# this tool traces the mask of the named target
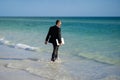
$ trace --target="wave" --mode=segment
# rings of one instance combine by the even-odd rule
[[[120,76],[112,75],[110,76],[108,76],[103,79],[99,79],[102,80],[120,80]]]
[[[45,79],[52,80],[73,80],[69,73],[64,67],[64,66],[59,64],[53,63],[53,64],[49,62],[45,61],[41,61],[40,64],[38,61],[30,60],[32,59],[27,59],[25,60],[17,60],[19,61],[9,63],[5,65],[5,67],[15,69],[22,70],[32,74],[36,76],[39,76]]]
[[[103,55],[98,54],[86,53],[79,53],[78,56],[88,59],[89,59],[102,63],[107,64],[120,65],[120,59],[113,59]]]
[[[24,44],[19,43],[15,45],[15,48],[19,48],[27,50],[35,51],[39,48],[35,47],[34,47]]]
[[[8,46],[13,48],[17,48],[26,50],[31,51],[38,51],[40,49],[37,47],[33,47],[29,45],[25,44],[19,43],[16,44],[10,41],[6,40],[3,38],[0,39],[0,44]]]

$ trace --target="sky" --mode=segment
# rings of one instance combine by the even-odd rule
[[[115,16],[120,17],[120,0],[0,0],[0,16]]]

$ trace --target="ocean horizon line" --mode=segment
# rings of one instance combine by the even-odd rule
[[[41,17],[46,18],[47,17],[47,18],[51,17],[52,18],[60,17],[63,18],[61,17],[66,18],[74,18],[72,17],[79,18],[120,18],[120,16],[4,16],[0,16],[0,18],[10,18],[8,17],[13,18],[43,18]]]

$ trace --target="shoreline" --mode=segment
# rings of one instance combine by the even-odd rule
[[[109,65],[101,63],[91,60],[87,60],[83,58],[78,59],[73,57],[70,58],[70,56],[67,57],[67,56],[62,57],[63,61],[62,63],[56,63],[52,64],[48,61],[50,60],[44,60],[47,59],[43,54],[39,55],[40,56],[41,56],[39,59],[39,57],[35,57],[39,54],[37,52],[35,55],[35,52],[23,50],[21,49],[16,49],[8,47],[9,46],[0,45],[0,76],[2,80],[17,80],[15,79],[24,80],[52,80],[50,79],[64,80],[65,77],[65,80],[101,80],[118,80],[120,79],[119,74],[120,76],[120,66],[114,65]],[[42,60],[41,57],[45,57]],[[55,78],[52,76],[56,76]],[[22,77],[23,76],[25,77]]]

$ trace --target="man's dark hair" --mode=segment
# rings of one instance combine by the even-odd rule
[[[60,23],[60,20],[56,20],[56,25],[57,25],[59,21]]]

